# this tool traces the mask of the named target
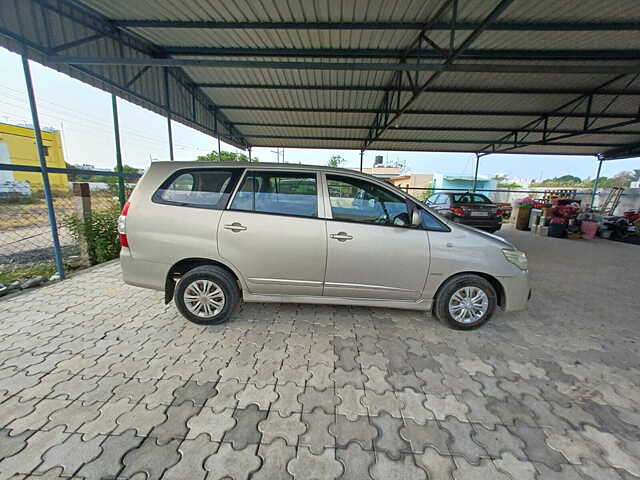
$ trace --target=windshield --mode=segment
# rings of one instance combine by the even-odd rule
[[[489,199],[483,195],[477,194],[453,194],[453,201],[456,203],[492,203]]]

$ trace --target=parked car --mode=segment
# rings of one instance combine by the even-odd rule
[[[439,192],[429,197],[426,202],[433,210],[456,223],[460,223],[484,230],[488,231],[492,233],[501,229],[503,211],[487,197],[478,193],[464,192]]]
[[[530,293],[526,255],[502,239],[455,224],[434,214],[427,206],[388,183],[354,171],[312,166],[272,164],[210,164],[198,162],[154,162],[138,183],[119,219],[122,269],[125,283],[164,291],[166,304],[173,299],[179,311],[188,319],[199,324],[218,324],[228,319],[238,302],[284,302],[370,306],[428,310],[455,328],[470,329],[486,322],[498,306],[507,311],[524,310]]]

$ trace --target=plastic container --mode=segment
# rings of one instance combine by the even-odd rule
[[[596,222],[588,221],[581,221],[581,231],[583,234],[582,238],[587,239],[594,239],[600,225]]]

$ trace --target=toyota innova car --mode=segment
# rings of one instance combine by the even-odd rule
[[[455,328],[470,329],[487,322],[497,307],[509,312],[525,309],[529,295],[527,256],[505,240],[437,216],[423,203],[382,180],[350,170],[305,165],[180,162],[153,162],[136,186],[118,221],[124,281],[129,284],[164,291],[166,304],[173,300],[184,317],[199,324],[217,324],[227,320],[241,299],[245,302],[285,302],[389,307],[432,311],[437,317]]]

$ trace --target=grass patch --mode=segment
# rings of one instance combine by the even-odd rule
[[[22,267],[18,267],[9,271],[0,271],[0,283],[7,285],[16,280],[21,280],[35,276],[41,276],[48,280],[56,271],[55,264],[45,263]]]

